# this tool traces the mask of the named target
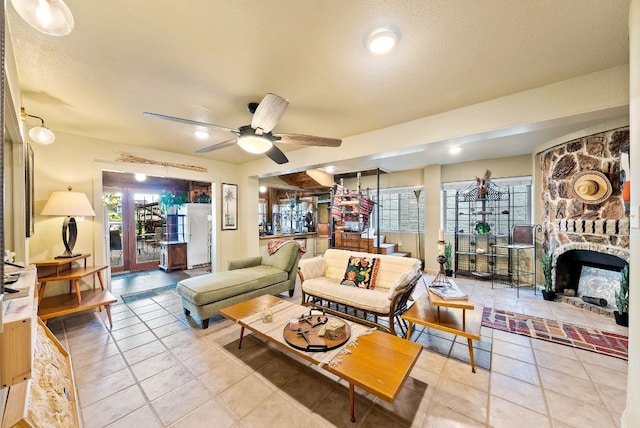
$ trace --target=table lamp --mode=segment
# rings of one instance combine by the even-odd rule
[[[59,191],[53,192],[41,212],[41,215],[48,216],[66,216],[62,228],[62,238],[65,248],[65,252],[55,258],[69,258],[77,256],[81,254],[74,254],[73,250],[77,237],[77,229],[75,216],[95,216],[95,213],[87,197],[84,193],[71,191],[71,187],[66,191]]]

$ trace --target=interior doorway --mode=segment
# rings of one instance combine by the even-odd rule
[[[189,201],[198,202],[210,195],[211,184],[185,180],[156,177],[144,177],[144,181],[139,181],[134,174],[103,171],[103,204],[105,208],[105,233],[109,237],[108,257],[112,273],[137,272],[159,268],[161,257],[161,243],[167,239],[166,234],[162,227],[166,226],[164,213],[160,209],[158,202],[161,193],[165,188],[168,192],[187,195]]]

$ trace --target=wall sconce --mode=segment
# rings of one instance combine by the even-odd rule
[[[24,108],[22,106],[21,111],[22,118],[26,121],[26,117],[30,117],[32,118],[39,119],[41,122],[40,126],[34,127],[29,130],[29,137],[35,142],[40,144],[47,145],[52,144],[55,140],[55,134],[50,129],[46,127],[44,121],[41,117],[29,114],[26,113]]]
[[[95,216],[95,213],[86,195],[80,192],[72,192],[70,186],[67,191],[59,191],[53,192],[42,210],[41,215],[46,216],[66,216],[62,228],[62,237],[65,248],[65,253],[55,258],[69,258],[77,256],[81,254],[74,254],[73,250],[77,237],[77,229],[75,216]]]
[[[12,0],[13,6],[22,19],[34,28],[43,33],[54,36],[64,36],[69,34],[74,28],[74,19],[70,10],[63,0]]]

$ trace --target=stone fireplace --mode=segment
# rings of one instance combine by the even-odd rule
[[[551,252],[553,259],[553,282],[556,292],[570,294],[574,292],[579,296],[587,292],[597,297],[606,299],[611,310],[615,307],[614,294],[619,286],[619,272],[630,259],[629,246],[629,205],[622,199],[620,179],[620,150],[629,146],[629,127],[624,127],[566,142],[541,153],[542,177],[542,220],[544,235],[543,248]],[[574,196],[572,188],[574,175],[585,171],[601,172],[611,183],[612,195],[600,203],[585,203]]]

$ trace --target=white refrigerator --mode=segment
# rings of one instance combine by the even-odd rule
[[[212,221],[211,204],[193,203],[188,203],[183,205],[179,213],[184,215],[184,236],[187,243],[187,265],[189,269],[197,267],[209,266],[211,262],[212,252],[212,244],[211,239],[212,233]]]

